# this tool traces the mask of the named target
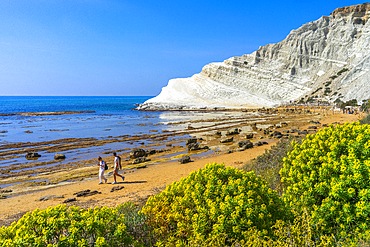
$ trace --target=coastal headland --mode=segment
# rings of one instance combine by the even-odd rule
[[[144,159],[137,161],[132,155],[133,150],[125,149],[103,150],[95,155],[101,155],[111,168],[106,171],[108,180],[107,184],[98,185],[98,168],[96,158],[74,161],[73,159],[44,161],[39,163],[11,165],[1,168],[0,197],[0,206],[2,210],[0,217],[0,225],[8,225],[28,211],[36,209],[42,209],[59,204],[77,205],[82,207],[113,206],[129,201],[137,203],[143,202],[151,195],[158,193],[168,185],[186,176],[191,172],[201,168],[207,164],[215,162],[238,168],[262,154],[282,138],[299,135],[314,133],[319,129],[329,125],[356,121],[362,118],[362,114],[345,114],[323,107],[282,107],[276,109],[246,113],[239,111],[226,111],[214,118],[202,119],[197,118],[184,122],[171,123],[175,125],[187,125],[185,129],[155,133],[149,135],[123,136],[99,140],[92,138],[69,138],[53,141],[33,143],[14,143],[0,149],[1,157],[9,158],[20,153],[27,153],[37,150],[53,153],[90,147],[102,147],[107,144],[116,144],[135,141],[142,144],[137,148],[146,151]],[[116,151],[122,158],[124,181],[117,180],[118,184],[111,184],[113,180],[112,170],[113,160],[112,151]],[[184,164],[178,161],[186,155],[192,161]],[[196,143],[191,149],[188,143]],[[244,143],[254,144],[247,148]]]

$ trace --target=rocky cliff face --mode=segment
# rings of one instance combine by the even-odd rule
[[[222,62],[205,65],[200,73],[188,78],[172,79],[159,95],[147,101],[137,108],[144,110],[239,108],[271,107],[295,101],[304,101],[322,100],[333,102],[338,99],[344,101],[355,99],[360,103],[365,99],[370,99],[370,20],[370,3],[336,9],[330,16],[325,16],[315,21],[308,23],[293,31],[281,42],[264,46],[250,54],[230,58]]]

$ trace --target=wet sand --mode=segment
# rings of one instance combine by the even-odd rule
[[[20,217],[26,212],[38,208],[42,209],[62,203],[69,199],[68,205],[77,205],[83,207],[106,206],[113,206],[127,201],[138,202],[143,202],[151,195],[155,194],[164,189],[165,186],[186,176],[191,172],[201,168],[210,163],[215,162],[238,168],[259,155],[276,143],[278,139],[264,132],[265,127],[270,125],[271,131],[278,131],[284,134],[293,130],[306,130],[312,133],[316,131],[312,126],[319,128],[329,124],[336,123],[351,122],[359,120],[363,116],[337,113],[320,109],[312,110],[308,113],[304,112],[298,113],[284,109],[263,120],[258,118],[253,121],[249,119],[219,119],[207,120],[207,124],[203,124],[202,120],[195,120],[186,123],[189,127],[183,131],[153,134],[149,139],[157,141],[149,148],[144,142],[142,148],[159,150],[161,151],[148,156],[151,161],[134,165],[128,156],[130,150],[117,150],[122,159],[123,171],[126,178],[123,182],[117,177],[118,184],[113,185],[112,168],[107,171],[108,184],[98,185],[98,169],[96,160],[92,159],[76,162],[70,162],[51,168],[41,168],[35,178],[27,170],[22,173],[13,173],[12,168],[8,168],[8,175],[0,182],[0,206],[2,210],[0,217],[0,225],[7,225]],[[41,146],[59,151],[74,145],[101,145],[106,142],[122,142],[143,137],[121,137],[108,140],[92,141],[88,139],[84,142],[67,140],[61,140],[54,146],[49,143]],[[254,133],[251,142],[265,141],[267,144],[242,151],[238,151],[238,141],[246,139],[246,133]],[[188,152],[185,144],[188,134],[198,137],[201,146],[210,146],[210,151],[203,150]],[[233,141],[229,143],[221,144],[220,140],[228,137],[227,132],[236,128],[241,130],[240,134],[232,135]],[[192,162],[181,165],[177,160],[184,155],[190,155]],[[110,166],[113,164],[113,156],[104,157]],[[77,196],[77,192],[86,191],[85,196]],[[222,136],[215,135],[217,131],[221,132]],[[4,188],[2,184],[13,184]],[[29,171],[34,172],[30,166]],[[297,135],[296,132],[289,135]],[[87,190],[94,192],[89,194]]]

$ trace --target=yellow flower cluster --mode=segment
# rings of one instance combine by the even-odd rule
[[[284,219],[287,212],[276,192],[268,188],[265,182],[252,172],[246,172],[232,168],[227,168],[223,165],[217,164],[209,164],[204,169],[194,172],[187,177],[169,186],[161,193],[150,198],[142,209],[142,213],[146,214],[161,240],[168,245],[198,245],[207,242],[211,247],[213,240],[215,246],[224,246],[232,243],[236,240],[248,240],[251,229],[256,229],[261,237],[271,234],[271,226],[279,219]]]
[[[345,235],[349,232],[358,232],[366,225],[370,215],[370,137],[370,126],[357,123],[349,123],[342,125],[335,125],[323,129],[313,135],[308,135],[301,144],[295,144],[293,149],[284,160],[283,167],[280,172],[282,180],[285,185],[284,199],[299,215],[305,209],[312,213],[312,220],[318,231],[326,233],[338,232],[338,236]]]

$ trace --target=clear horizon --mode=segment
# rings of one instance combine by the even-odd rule
[[[131,0],[123,1],[114,0],[108,1],[71,1],[20,0],[0,2],[0,46],[1,50],[0,57],[0,96],[157,96],[170,79],[188,77],[200,72],[203,66],[212,62],[220,62],[232,56],[239,56],[253,52],[260,46],[281,41],[293,30],[308,22],[317,20],[322,16],[326,16],[339,7],[365,3],[360,1],[339,0],[319,1],[294,1],[290,0],[282,2],[273,1],[251,2],[239,0],[231,1],[168,1]]]

